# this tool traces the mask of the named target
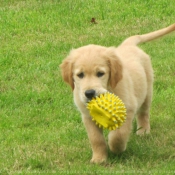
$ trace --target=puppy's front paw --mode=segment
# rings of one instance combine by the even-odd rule
[[[94,155],[90,161],[90,163],[101,164],[106,162],[107,161],[107,157],[106,156],[104,157],[99,157],[101,156],[97,157],[98,156],[95,157]]]
[[[149,127],[147,128],[141,128],[137,130],[136,134],[142,136],[146,134],[149,134],[150,132],[150,128]]]

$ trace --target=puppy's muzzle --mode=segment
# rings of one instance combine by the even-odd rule
[[[85,96],[86,96],[88,100],[90,100],[94,97],[96,96],[96,91],[92,89],[88,90],[85,91]]]

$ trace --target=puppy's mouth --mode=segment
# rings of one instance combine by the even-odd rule
[[[90,99],[86,99],[86,103],[85,101],[86,105],[88,103],[94,98],[99,97],[97,96],[99,95],[95,96],[94,97]]]

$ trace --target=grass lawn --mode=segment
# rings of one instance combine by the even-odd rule
[[[127,149],[121,156],[115,156],[109,152],[109,157],[108,162],[104,165],[94,165],[89,163],[91,156],[91,150],[88,138],[79,113],[73,103],[71,90],[62,80],[60,74],[59,65],[72,48],[76,48],[90,43],[107,46],[117,46],[127,37],[131,35],[145,33],[165,27],[175,22],[174,18],[175,14],[175,0],[168,0],[144,1],[136,0],[122,0],[118,1],[112,0],[90,0],[86,1],[80,0],[1,0],[0,5],[0,174],[55,174],[133,174],[175,174],[175,112],[174,108],[175,96],[175,32],[161,39],[139,46],[143,49],[151,56],[155,74],[154,93],[151,112],[151,134],[144,137],[139,137],[135,135],[136,127],[135,120],[133,123],[133,129]],[[96,19],[97,25],[90,22],[93,16]]]

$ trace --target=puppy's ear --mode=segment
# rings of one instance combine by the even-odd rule
[[[73,79],[72,66],[71,57],[69,56],[64,60],[63,61],[61,65],[60,64],[61,72],[63,80],[71,86],[72,90],[74,89],[74,83]]]
[[[106,53],[106,57],[107,57],[110,70],[110,77],[109,82],[112,89],[114,89],[119,81],[122,79],[123,71],[122,63],[120,59],[120,57],[119,59],[116,53],[116,48],[108,48]]]

